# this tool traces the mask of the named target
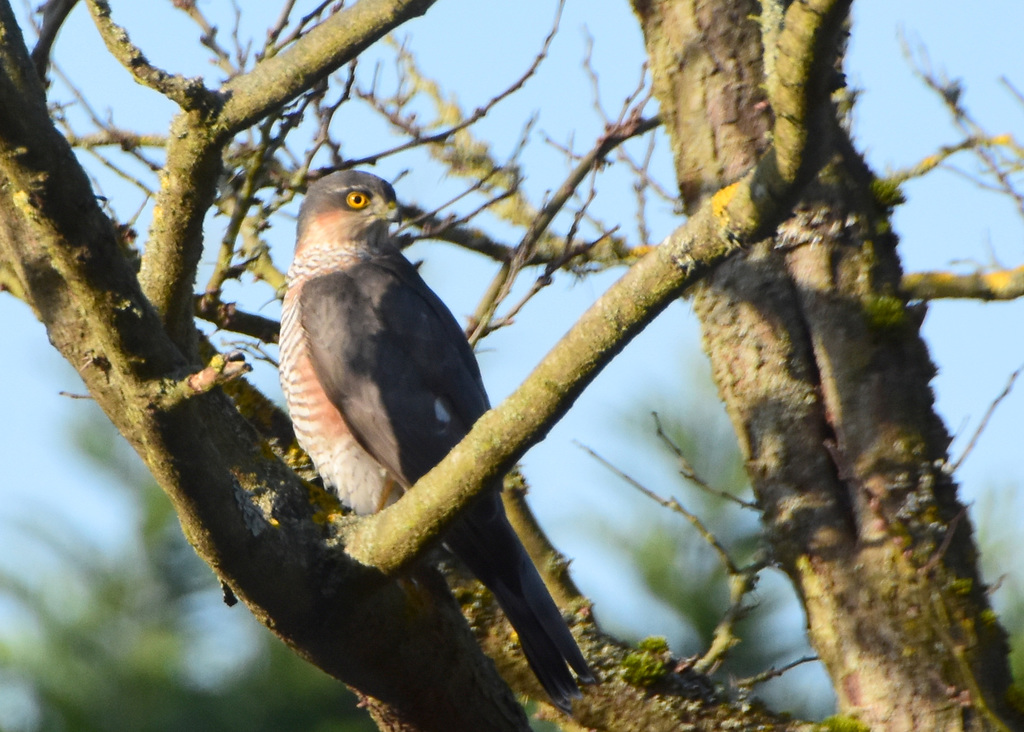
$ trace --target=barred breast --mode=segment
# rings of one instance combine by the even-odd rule
[[[377,462],[356,442],[338,411],[325,394],[314,372],[309,355],[306,335],[301,325],[300,300],[302,282],[293,282],[285,295],[281,321],[279,374],[282,388],[299,444],[309,455],[328,488],[334,491],[342,503],[360,514],[374,513],[397,498],[400,493]]]

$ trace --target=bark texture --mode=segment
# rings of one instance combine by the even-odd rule
[[[879,730],[1003,730],[1023,722],[1006,701],[1010,683],[1006,639],[992,612],[979,573],[970,525],[947,467],[948,434],[935,412],[929,382],[935,371],[918,330],[924,311],[909,305],[900,290],[901,267],[887,212],[871,195],[872,178],[826,101],[814,134],[827,143],[820,156],[825,165],[812,183],[802,188],[793,215],[768,238],[716,268],[692,293],[715,379],[739,438],[774,554],[798,590],[806,610],[810,638],[834,682],[841,711]],[[669,0],[634,3],[642,24],[658,98],[671,136],[679,187],[688,210],[697,210],[708,194],[731,183],[767,150],[776,96],[770,98],[786,49],[777,45],[782,10],[754,2]]]

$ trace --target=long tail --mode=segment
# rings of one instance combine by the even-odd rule
[[[492,591],[519,637],[527,662],[554,704],[567,713],[571,710],[571,699],[581,696],[578,685],[566,665],[571,666],[583,683],[593,683],[595,679],[558,609],[543,583],[540,576],[507,519],[498,491],[492,491],[481,497],[449,531],[445,542],[482,583]]]

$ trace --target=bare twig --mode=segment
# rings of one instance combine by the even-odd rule
[[[483,189],[494,172],[474,182],[468,187],[429,211],[421,211],[408,207],[404,210],[412,215],[403,218],[403,229],[410,226],[418,226],[421,230],[423,236],[417,238],[433,238],[444,233],[446,229],[463,224],[474,217],[482,211],[511,194],[511,190],[504,191],[486,201],[470,213],[457,218],[449,217],[443,220],[439,219],[440,212],[470,195]]]
[[[768,563],[762,559],[742,568],[736,573],[729,573],[728,581],[730,600],[730,605],[717,624],[712,635],[712,641],[708,648],[692,665],[696,671],[709,674],[717,670],[724,661],[726,656],[731,649],[740,643],[740,639],[736,632],[736,624],[747,616],[751,608],[746,602],[746,598],[755,587],[759,573]]]
[[[497,241],[478,228],[443,221],[436,216],[430,217],[427,212],[415,206],[403,204],[403,215],[420,222],[422,237],[447,242],[484,255],[498,262],[506,262],[512,257],[512,246]]]
[[[941,543],[926,563],[917,570],[919,574],[926,574],[932,570],[939,562],[946,553],[961,519],[966,515],[966,507],[961,507],[945,529],[945,534]]]
[[[684,516],[718,555],[728,577],[730,604],[716,626],[711,643],[705,652],[690,664],[697,672],[712,673],[721,665],[729,651],[739,643],[740,639],[735,630],[736,624],[746,616],[751,609],[745,600],[755,586],[760,571],[767,566],[767,560],[759,559],[744,567],[738,567],[722,544],[697,516],[686,509],[674,498],[665,499],[613,465],[591,449],[576,442],[579,446],[605,467],[660,505]]]
[[[982,169],[981,177],[956,169],[952,169],[978,185],[1006,196],[1013,201],[1020,216],[1024,219],[1024,191],[1019,190],[1012,176],[1024,167],[1024,149],[1014,141],[1011,135],[990,136],[984,131],[983,127],[970,113],[963,103],[963,88],[959,81],[949,79],[931,70],[927,52],[922,49],[914,53],[903,39],[903,51],[914,72],[926,86],[938,96],[951,116],[954,123],[968,139],[988,140],[987,144],[979,144],[969,147]],[[1017,91],[1011,84],[1004,83],[1012,95],[1019,98]],[[1003,155],[1004,150],[1010,157]]]
[[[1002,83],[1021,106],[1024,106],[1024,94],[1004,75],[1000,77],[1000,83]]]
[[[174,7],[186,13],[198,26],[202,32],[200,36],[200,43],[212,52],[217,66],[231,76],[241,72],[241,68],[232,63],[230,53],[217,42],[218,28],[212,25],[199,8],[197,2],[186,2],[184,3],[174,3]]]
[[[819,660],[818,656],[813,655],[803,657],[777,668],[772,667],[760,673],[750,677],[736,681],[735,686],[742,689],[750,689],[757,685],[764,683],[770,680],[781,676],[788,671],[801,665]]]
[[[540,50],[527,70],[510,85],[458,123],[434,134],[424,135],[418,126],[405,124],[406,131],[413,135],[411,140],[386,150],[348,162],[348,166],[355,167],[360,165],[377,163],[381,159],[420,146],[442,143],[457,133],[471,126],[487,115],[496,105],[520,89],[537,71],[547,55],[552,41],[557,33],[565,0],[560,0],[556,12],[556,16],[551,29],[543,42]],[[371,85],[371,90],[356,92],[363,98],[376,104],[376,96]],[[386,112],[382,107],[378,107],[379,111]],[[397,119],[388,115],[396,123]]]
[[[586,176],[603,163],[605,156],[624,141],[652,130],[660,124],[660,117],[644,118],[640,115],[643,108],[637,107],[625,121],[606,129],[590,152],[584,156],[544,207],[533,220],[517,246],[512,260],[497,275],[490,289],[494,296],[484,302],[474,318],[476,325],[469,340],[474,343],[487,331],[498,306],[509,293],[519,272],[532,257],[534,248],[553,220],[573,195]]]
[[[64,72],[60,66],[55,64],[52,69],[70,91],[95,127],[100,131],[99,135],[116,142],[121,149],[136,159],[152,172],[158,172],[163,166],[145,156],[139,148],[148,146],[143,142],[160,142],[159,147],[164,147],[167,140],[166,136],[136,136],[132,133],[124,131],[111,120],[102,118],[76,84]],[[77,137],[63,118],[57,120],[66,130],[66,136],[70,142]],[[93,149],[101,145],[86,145],[84,149]],[[100,156],[100,160],[107,160]]]
[[[330,5],[341,6],[336,0],[324,0],[311,11],[302,17],[290,33],[282,37],[281,34],[287,26],[288,18],[294,6],[294,0],[288,0],[284,5],[277,21],[268,32],[268,36],[264,51],[265,56],[275,55],[284,47],[298,39],[314,21],[319,20]]]
[[[953,463],[951,467],[948,468],[948,472],[955,473],[959,468],[975,447],[999,404],[1010,394],[1015,383],[1018,378],[1024,370],[1024,364],[1015,370],[1009,377],[1005,386],[1001,393],[995,398],[989,406],[960,458]]]
[[[217,262],[205,289],[208,294],[218,292],[227,279],[238,276],[245,268],[237,269],[231,266],[236,254],[236,242],[249,217],[259,189],[265,184],[268,168],[273,167],[275,153],[285,145],[289,135],[301,122],[308,107],[319,96],[315,94],[305,96],[292,105],[267,117],[258,128],[259,139],[251,150],[246,150],[243,156],[244,174],[238,177],[231,194],[222,194],[220,205],[229,212],[229,221],[222,239]],[[265,247],[249,247],[246,253],[244,245],[242,254],[248,254],[247,264],[256,263]],[[261,220],[270,214],[272,210],[264,210]]]
[[[1004,145],[1012,139],[1007,135],[991,136],[970,136],[958,143],[941,147],[934,153],[926,157],[911,167],[898,171],[886,177],[886,181],[895,184],[900,184],[906,181],[923,176],[940,166],[955,154],[965,151],[976,151],[980,148]]]
[[[696,472],[683,452],[681,447],[667,434],[663,427],[660,417],[657,412],[651,412],[656,428],[656,434],[662,441],[674,454],[679,464],[679,472],[684,478],[711,495],[730,501],[746,509],[760,511],[760,507],[755,503],[744,500],[726,491],[713,487]]]
[[[701,536],[715,551],[718,555],[720,560],[730,575],[738,575],[741,571],[735,564],[724,547],[713,533],[703,523],[701,519],[681,505],[676,498],[665,499],[614,465],[590,448],[576,441],[577,446],[584,450],[602,465],[646,496],[660,505],[683,516],[691,523]]]

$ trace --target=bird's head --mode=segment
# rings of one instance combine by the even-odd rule
[[[399,221],[399,213],[394,189],[389,183],[375,175],[359,171],[341,171],[325,176],[310,186],[300,209],[298,220],[298,237],[300,246],[308,236],[326,237],[339,243],[357,241],[372,245],[387,239],[389,224]]]

